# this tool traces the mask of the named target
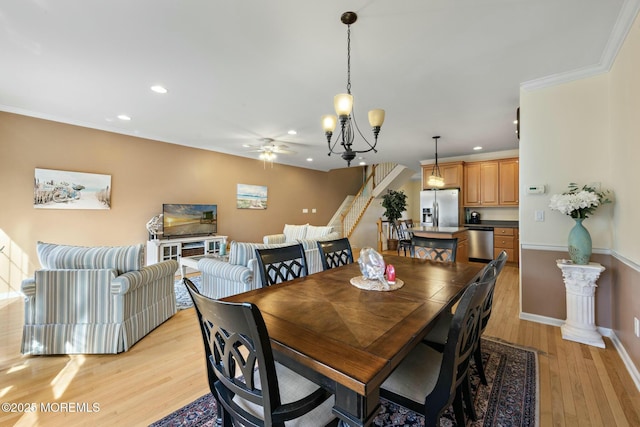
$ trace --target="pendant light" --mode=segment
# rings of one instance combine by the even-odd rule
[[[438,154],[437,150],[438,140],[441,136],[432,136],[435,141],[435,163],[432,170],[431,174],[428,178],[427,183],[428,186],[442,188],[444,185],[444,179],[442,176],[438,163]]]

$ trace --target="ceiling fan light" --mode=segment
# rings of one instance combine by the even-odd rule
[[[381,127],[384,121],[385,117],[385,110],[381,109],[375,109],[368,112],[368,117],[370,125],[373,128],[377,127]]]
[[[333,115],[323,115],[321,118],[322,126],[325,133],[333,133],[336,127],[337,123],[337,116]]]
[[[346,93],[342,93],[344,94],[339,94],[334,97],[334,107],[337,115],[341,117],[350,115],[353,107],[353,95]]]

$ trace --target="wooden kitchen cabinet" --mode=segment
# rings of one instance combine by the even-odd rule
[[[499,165],[498,161],[484,161],[464,164],[464,183],[463,190],[464,206],[498,206],[499,202]]]
[[[518,206],[519,202],[519,159],[516,158],[512,159],[504,159],[499,161],[499,206]]]
[[[463,184],[463,168],[464,162],[460,161],[459,162],[439,163],[438,165],[444,181],[444,188],[462,188]],[[428,185],[428,178],[432,173],[434,164],[422,166],[422,188],[425,190],[436,188]]]
[[[496,259],[503,250],[506,252],[508,257],[507,262],[519,264],[519,248],[518,250],[519,241],[518,237],[519,231],[517,228],[504,228],[496,227],[494,230],[494,259]]]

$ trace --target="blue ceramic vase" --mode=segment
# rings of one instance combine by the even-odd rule
[[[583,265],[588,264],[592,253],[592,242],[591,237],[587,229],[582,224],[584,218],[574,218],[575,224],[571,230],[568,237],[568,249],[570,257],[574,264]]]

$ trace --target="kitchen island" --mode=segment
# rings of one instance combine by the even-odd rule
[[[414,226],[411,230],[414,236],[433,238],[440,238],[445,239],[454,238],[458,238],[456,261],[468,262],[469,258],[468,253],[468,227],[443,227],[421,226]]]

